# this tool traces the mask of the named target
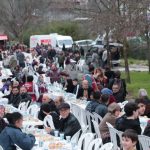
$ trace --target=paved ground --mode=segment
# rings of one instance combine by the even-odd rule
[[[134,65],[130,65],[129,68],[130,71],[148,71],[148,66],[139,65],[133,64]],[[125,71],[125,68],[123,67],[116,67],[112,69],[115,70]]]

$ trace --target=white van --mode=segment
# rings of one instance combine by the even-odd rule
[[[72,37],[71,36],[67,36],[59,35],[56,33],[52,33],[54,34],[44,35],[34,35],[30,37],[30,48],[36,47],[37,43],[40,45],[42,44],[46,45],[50,44],[52,47],[57,49],[58,50],[62,50],[63,46],[64,43],[66,49],[67,48],[71,48],[73,43]]]
[[[37,44],[41,45],[42,44],[46,45],[51,44],[51,40],[49,35],[32,35],[30,38],[30,48],[33,48],[37,46]]]
[[[67,48],[71,48],[73,43],[72,37],[70,36],[59,35],[56,33],[52,33],[54,34],[50,34],[51,43],[52,47],[54,47],[55,49],[55,47],[61,50],[62,50],[63,46],[64,43],[66,49]]]

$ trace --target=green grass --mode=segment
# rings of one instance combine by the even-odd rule
[[[143,88],[147,90],[147,91],[150,98],[150,74],[147,73],[149,72],[132,72],[130,73],[131,79],[131,84],[127,84],[127,90],[129,94],[128,96],[134,98],[138,97],[138,90],[141,88]],[[125,74],[123,71],[122,76],[124,78],[125,78]]]

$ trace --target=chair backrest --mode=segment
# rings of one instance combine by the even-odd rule
[[[118,135],[121,142],[121,137],[123,132],[119,131],[113,127],[110,123],[106,122],[107,125],[110,133],[111,142],[113,143],[113,148],[114,150],[118,149],[117,139],[117,135]]]
[[[30,105],[30,101],[27,101],[26,103],[26,107],[27,109]]]
[[[51,127],[51,129],[55,129],[52,117],[51,115],[47,115],[44,119],[43,123],[44,121],[44,126],[47,127]]]
[[[90,142],[94,139],[94,134],[92,133],[85,133],[87,134],[82,134],[80,138],[79,137],[78,146],[78,150],[87,150]]]
[[[81,126],[82,127],[88,126],[87,125],[87,121],[85,113],[85,110],[81,108],[75,104],[71,104],[71,108],[72,112],[78,120],[80,122]]]
[[[98,124],[102,121],[102,117],[98,114],[94,112],[93,113],[95,120]]]
[[[150,137],[149,137],[142,135],[138,135],[138,138],[143,150],[150,150]]]
[[[88,121],[89,128],[89,132],[92,132],[92,120],[94,120],[94,115],[88,111],[86,111],[87,123]]]
[[[27,110],[27,114],[30,115],[31,115],[36,118],[38,114],[39,110],[39,106],[38,106],[35,104],[31,105],[30,105]]]
[[[3,148],[0,144],[0,150],[3,150]]]
[[[71,139],[71,143],[76,143],[76,145],[78,141],[81,133],[81,129],[73,135]]]
[[[90,144],[89,143],[88,150],[99,150],[100,146],[101,148],[102,143],[102,139],[100,138],[96,138],[98,139],[94,139]]]
[[[89,126],[88,125],[83,128],[82,129],[82,134],[84,134],[88,132]]]
[[[19,104],[18,109],[19,110],[23,112],[25,112],[27,109],[26,104],[27,103],[23,102]]]
[[[95,133],[97,134],[98,138],[101,138],[101,136],[98,123],[94,120],[92,120],[94,127]]]
[[[76,94],[76,98],[77,97],[79,89],[79,83],[77,86],[76,92],[75,96]]]
[[[109,143],[104,144],[99,150],[113,150],[113,143],[109,142]]]

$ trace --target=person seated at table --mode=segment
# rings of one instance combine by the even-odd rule
[[[142,99],[136,99],[135,102],[138,106],[140,108],[138,110],[139,116],[144,116],[145,115],[146,105],[145,101]]]
[[[78,91],[77,98],[85,98],[90,99],[90,96],[93,91],[93,90],[89,85],[87,80],[83,80],[82,83],[82,87],[80,87]]]
[[[55,128],[56,129],[60,128],[59,127],[59,115],[55,112],[57,111],[53,111],[53,106],[48,103],[43,103],[45,104],[42,104],[40,108],[40,112],[38,116],[39,119],[43,121],[44,119],[47,115],[51,115],[52,117]]]
[[[144,89],[139,89],[139,90],[138,96],[141,100],[142,98],[145,103],[146,107],[145,110],[146,108],[145,113],[145,114],[149,119],[150,117],[150,99],[149,99],[147,91]]]
[[[56,112],[57,109],[56,108],[54,101],[50,99],[49,95],[45,93],[44,95],[43,93],[42,101],[42,105],[40,106],[40,110],[38,116],[39,119],[43,121],[46,115],[44,114],[43,110],[43,106],[45,106],[44,104],[48,104],[50,105],[48,105],[50,110],[52,111],[50,112]],[[47,111],[46,110],[46,112],[47,112]],[[46,106],[47,107],[47,105]]]
[[[14,107],[18,108],[19,104],[21,100],[21,97],[19,93],[19,87],[12,87],[12,91],[9,95],[2,97],[4,98],[8,98],[8,104],[12,104]]]
[[[128,102],[124,107],[125,115],[124,115],[117,119],[115,125],[116,123],[116,128],[121,131],[125,131],[127,129],[132,129],[136,131],[138,133],[136,134],[141,134],[141,130],[140,123],[138,118],[139,114],[138,112],[139,108],[137,104],[134,102]]]
[[[135,131],[131,129],[127,129],[122,135],[122,140],[121,138],[122,147],[124,147],[120,150],[136,150],[136,145],[138,141],[138,135]]]
[[[49,77],[50,77],[50,82],[52,83],[56,82],[60,83],[60,72],[56,65],[57,64],[52,64],[51,69],[51,71],[50,69],[47,73],[46,71],[46,76]]]
[[[101,96],[99,105],[95,108],[95,112],[101,116],[103,118],[106,114],[108,111],[107,104],[108,106],[109,100],[109,95],[105,94],[102,94]]]
[[[53,107],[53,111],[57,111],[56,110],[55,102],[51,99],[49,94],[48,93],[44,93],[42,97],[42,105],[44,103],[48,103]]]
[[[66,136],[70,136],[72,137],[75,133],[81,129],[80,123],[79,122],[75,116],[70,112],[70,105],[67,103],[63,103],[58,107],[60,114],[61,118],[60,121],[60,125],[59,132],[65,133],[63,134]],[[46,131],[51,134],[53,135],[54,134],[54,130],[53,130],[50,128],[46,128]]]
[[[100,99],[101,95],[99,91],[95,91],[97,92],[93,92],[93,99],[87,104],[86,109],[88,111],[92,113],[95,112],[96,107],[100,104]]]
[[[31,150],[34,145],[35,141],[35,137],[33,135],[24,133],[21,130],[23,122],[23,117],[19,112],[15,112],[11,114],[7,114],[6,117],[9,123],[0,134],[0,144],[3,148],[5,150],[17,150],[16,145],[20,147],[21,149],[26,150]]]
[[[110,123],[112,126],[115,126],[115,123],[117,118],[120,114],[120,106],[116,103],[111,103],[108,107],[108,112],[104,117],[102,121],[100,123],[99,128],[100,132],[103,142],[103,144],[109,142],[110,142],[110,137],[109,130],[106,124],[106,122]]]
[[[7,125],[7,124],[3,118],[5,113],[5,107],[2,105],[0,105],[0,134],[1,132]]]
[[[79,86],[78,79],[74,78],[76,79],[73,79],[73,82],[74,88],[73,92],[75,95],[78,89],[76,88],[80,88],[77,86]]]
[[[20,100],[21,104],[23,102],[29,102],[29,106],[32,100],[31,96],[28,94],[26,87],[22,86],[20,89],[20,93],[21,101]]]
[[[66,81],[66,85],[65,86],[66,90],[64,91],[71,93],[73,93],[75,87],[74,87],[72,79],[67,79]]]
[[[65,102],[62,96],[57,96],[55,100],[54,100],[57,111],[58,111],[58,107],[63,103]]]
[[[121,101],[121,103],[125,100],[124,97],[120,91],[120,88],[118,84],[113,84],[112,89],[113,95],[117,103],[120,103]]]
[[[4,92],[9,90],[9,84],[8,84],[6,79],[2,79],[2,82],[3,86],[0,90],[0,92],[1,90],[3,94]]]
[[[107,88],[103,88],[101,91],[101,94],[108,94],[109,96],[109,104],[116,102],[116,100],[114,96],[113,97],[113,93],[112,90],[111,90]]]
[[[34,82],[33,81],[34,79],[32,75],[28,75],[30,76],[27,76],[27,82],[25,82],[24,86],[25,86],[29,95],[31,96],[32,100],[32,101],[36,101],[37,99],[35,92],[36,94],[36,86]]]

